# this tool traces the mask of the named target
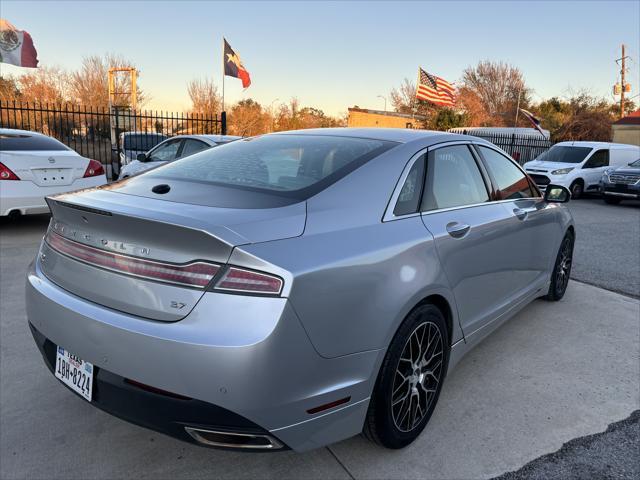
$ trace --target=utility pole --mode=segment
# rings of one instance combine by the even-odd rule
[[[625,55],[625,46],[624,44],[621,45],[622,57],[616,60],[616,61],[621,67],[620,73],[621,77],[620,94],[620,118],[624,117],[625,113],[625,108],[624,104],[625,98],[625,90],[626,84],[625,79],[626,69],[626,65],[625,60],[630,57]]]

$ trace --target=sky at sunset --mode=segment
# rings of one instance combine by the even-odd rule
[[[188,108],[187,82],[193,78],[212,77],[221,90],[222,36],[226,37],[252,75],[252,85],[244,92],[238,79],[226,78],[227,104],[250,97],[268,106],[297,97],[303,106],[316,106],[333,115],[345,113],[348,106],[382,109],[385,103],[378,95],[388,95],[391,88],[400,84],[405,77],[416,79],[418,65],[453,82],[461,77],[464,68],[485,59],[506,61],[520,67],[534,92],[533,101],[586,89],[592,94],[612,99],[611,88],[618,78],[615,62],[623,41],[632,60],[628,80],[632,85],[631,97],[639,94],[640,2],[585,1],[581,2],[460,2],[237,2],[229,3],[165,1],[161,2],[35,2],[2,0],[0,16],[32,34],[41,65],[78,69],[83,56],[110,52],[124,55],[140,68],[139,85],[152,97],[148,107],[179,112]],[[24,69],[1,64],[1,74],[20,74]]]

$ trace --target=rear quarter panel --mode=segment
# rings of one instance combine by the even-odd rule
[[[242,251],[288,271],[292,282],[288,295],[293,306],[318,353],[325,357],[334,357],[373,349],[386,348],[402,320],[426,296],[438,294],[446,298],[454,315],[452,341],[461,338],[453,299],[441,269],[431,234],[425,228],[419,216],[400,219],[383,223],[382,218],[393,191],[405,165],[416,152],[428,145],[424,142],[411,142],[397,147],[374,159],[308,201],[305,233],[298,238],[238,247]]]
[[[246,252],[268,261],[290,272],[292,281],[289,293],[290,302],[302,323],[318,353],[324,357],[333,357],[387,347],[401,322],[414,306],[427,296],[435,294],[443,296],[455,312],[455,307],[445,278],[439,267],[439,261],[432,238],[418,216],[344,231],[326,233],[255,245],[238,247]],[[455,313],[453,340],[461,338]]]

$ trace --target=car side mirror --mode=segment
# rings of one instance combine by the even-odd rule
[[[570,191],[566,187],[558,185],[549,184],[545,190],[544,199],[546,202],[557,203],[566,203],[570,201],[571,195]]]
[[[145,162],[147,159],[147,157],[145,153],[139,153],[136,158],[137,158],[137,160],[141,162]]]

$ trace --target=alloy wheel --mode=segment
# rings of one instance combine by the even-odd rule
[[[439,329],[435,323],[428,321],[422,323],[415,328],[405,344],[395,372],[391,398],[391,407],[394,424],[401,432],[409,432],[418,426],[425,417],[431,404],[436,396],[439,384],[442,378],[444,357],[443,340]]]
[[[556,291],[560,293],[564,292],[568,284],[571,269],[572,259],[572,245],[571,238],[566,237],[562,245],[556,276]]]

